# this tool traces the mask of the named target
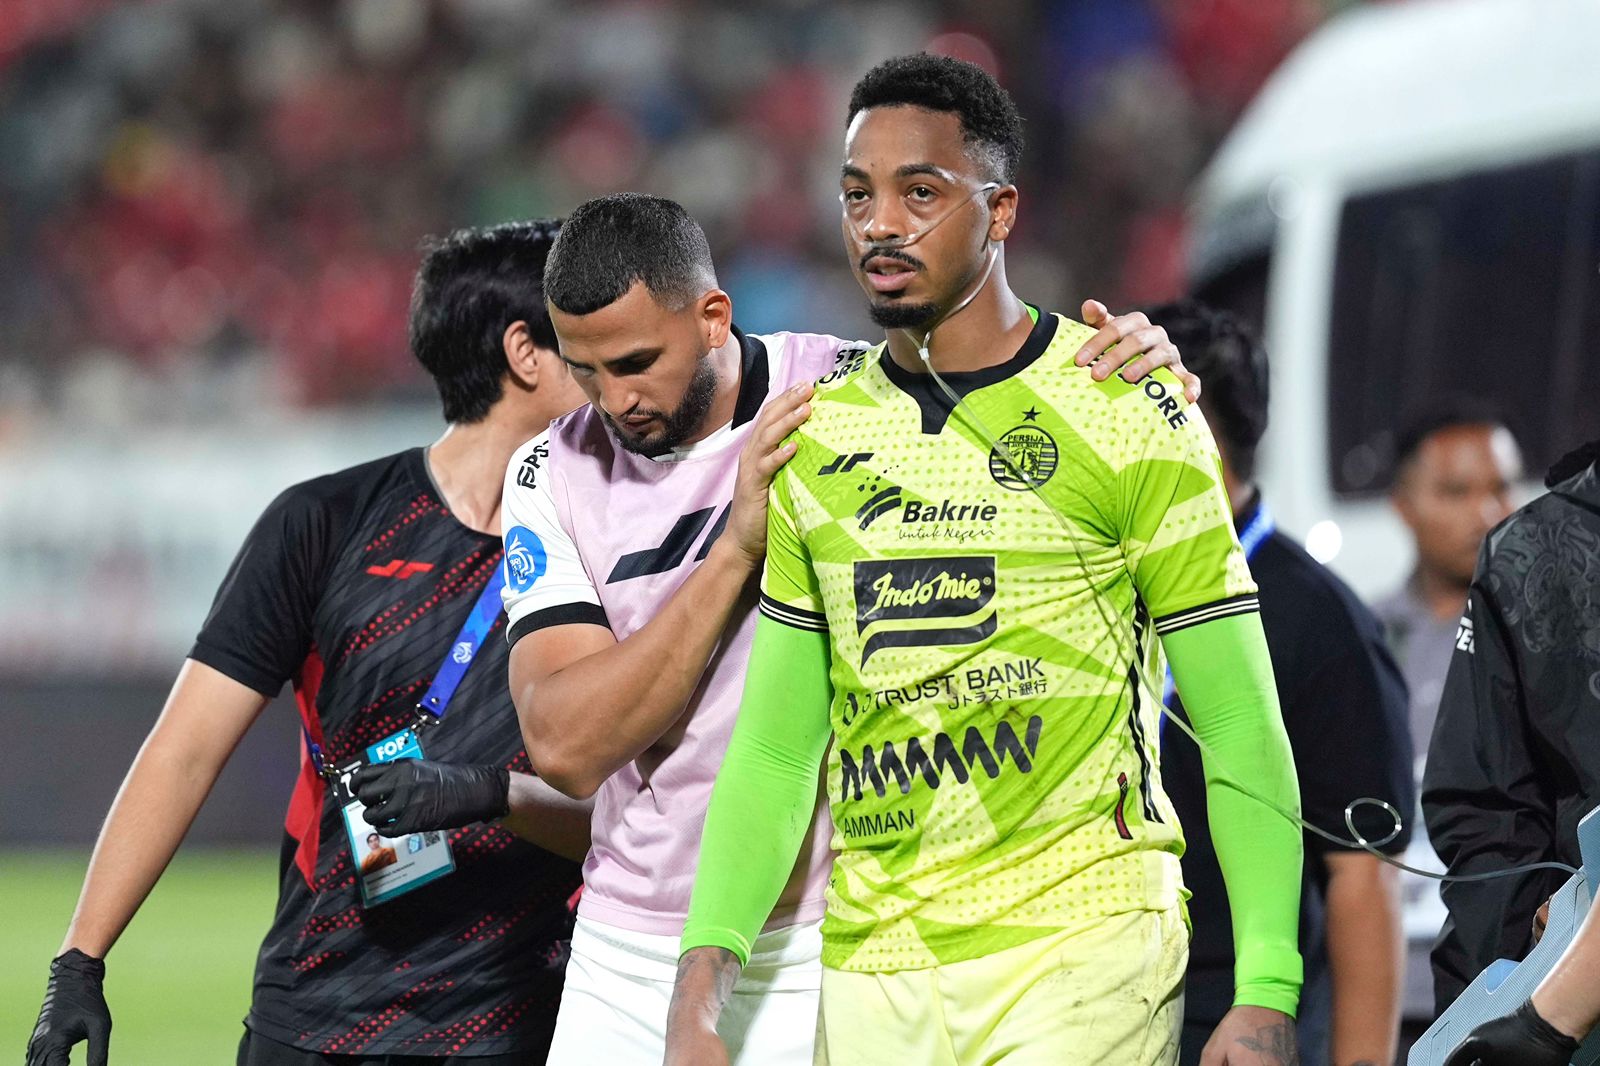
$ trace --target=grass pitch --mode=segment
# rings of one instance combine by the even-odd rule
[[[119,1066],[229,1066],[234,1060],[249,999],[255,954],[271,920],[276,895],[277,855],[270,851],[182,850],[108,958],[106,993],[112,1014],[111,1061]],[[20,1062],[43,996],[50,961],[60,944],[77,897],[89,852],[0,850],[0,1062]],[[74,1051],[72,1063],[86,1062],[83,1044]]]

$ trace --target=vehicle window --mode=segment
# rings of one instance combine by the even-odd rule
[[[1330,482],[1341,496],[1364,495],[1386,490],[1392,478],[1395,436],[1416,409],[1451,393],[1492,402],[1520,439],[1530,474],[1537,474],[1572,447],[1600,436],[1600,393],[1594,380],[1600,368],[1600,150],[1351,198],[1343,209],[1335,267],[1328,368]]]

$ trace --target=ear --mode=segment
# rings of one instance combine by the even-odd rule
[[[1015,225],[1019,193],[1015,185],[1007,184],[995,191],[990,210],[991,218],[987,234],[990,241],[1004,242]]]
[[[705,331],[708,347],[714,350],[726,343],[732,327],[732,306],[731,297],[722,289],[712,289],[700,298],[698,312],[701,323]]]
[[[508,371],[514,380],[529,390],[537,388],[539,373],[538,348],[532,338],[525,321],[519,320],[508,325],[502,337],[502,344],[508,366]]]

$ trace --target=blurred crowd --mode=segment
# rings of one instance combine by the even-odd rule
[[[738,5],[686,2],[555,3],[550,0],[72,0],[14,0],[0,19],[0,362],[0,445],[46,412],[110,425],[248,417],[275,409],[424,396],[427,390],[405,351],[404,316],[420,238],[461,225],[566,212],[587,196],[633,187],[679,198],[706,227],[748,329],[794,325],[849,333],[865,327],[858,297],[838,263],[836,162],[848,85],[876,59],[922,48],[970,58],[1000,75],[1029,118],[1019,282],[1035,300],[1073,305],[1086,294],[1122,303],[1170,297],[1181,285],[1184,190],[1212,148],[1280,58],[1335,5],[1315,0],[1082,0],[845,4],[766,0]]]

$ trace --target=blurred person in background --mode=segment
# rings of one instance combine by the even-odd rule
[[[1414,760],[1413,777],[1419,796],[1425,759],[1479,548],[1487,531],[1512,512],[1511,486],[1523,473],[1517,442],[1496,412],[1481,400],[1449,396],[1412,414],[1397,436],[1395,475],[1389,501],[1412,536],[1415,564],[1406,582],[1373,605],[1409,691],[1409,726]],[[1413,936],[1433,935],[1443,915],[1438,903],[1439,884],[1432,878],[1402,872],[1400,882],[1405,911],[1416,916]],[[1417,868],[1436,872],[1444,869],[1429,842],[1419,805],[1406,810],[1415,829],[1404,861]],[[1425,988],[1416,974],[1407,983]]]
[[[1398,435],[1391,503],[1412,536],[1416,563],[1404,585],[1374,604],[1410,692],[1410,729],[1414,751],[1419,761],[1426,753],[1460,619],[1484,535],[1512,512],[1512,486],[1522,475],[1521,453],[1509,429],[1487,405],[1459,397],[1417,414]]]
[[[587,851],[589,811],[533,778],[504,682],[507,657],[499,608],[441,721],[423,736],[428,758],[362,767],[352,778],[368,822],[385,836],[402,836],[419,820],[461,828],[450,835],[455,870],[412,893],[364,909],[342,808],[326,773],[418,720],[418,703],[448,656],[462,662],[456,639],[502,565],[498,534],[502,479],[513,448],[583,400],[561,360],[541,296],[540,278],[557,223],[540,221],[458,233],[429,246],[417,277],[410,321],[412,350],[437,387],[448,428],[436,442],[288,488],[266,509],[234,561],[159,719],[132,767],[104,824],[28,1050],[29,1066],[65,1064],[69,1047],[87,1038],[91,1063],[106,1063],[111,1020],[101,989],[106,956],[168,864],[238,740],[286,681],[293,684],[306,742],[286,821],[277,912],[259,955],[239,1066],[463,1061],[493,1066],[542,1062],[555,1019],[580,857]]]
[[[590,200],[571,213],[549,257],[544,288],[562,354],[591,403],[519,448],[507,473],[502,521],[512,576],[507,588],[512,693],[535,767],[548,782],[571,795],[596,798],[593,838],[550,1062],[559,1066],[661,1066],[679,949],[712,783],[727,754],[755,626],[757,579],[766,544],[768,487],[774,472],[793,452],[781,442],[806,415],[811,381],[844,372],[867,346],[809,333],[746,334],[734,324],[734,304],[719,284],[705,233],[679,204],[656,196],[620,194]],[[789,856],[780,887],[751,940],[751,967],[731,993],[722,1031],[734,1063],[811,1063],[816,1035],[822,896],[833,863],[813,775],[811,802],[797,816],[806,843]],[[1105,354],[1103,374],[1140,355],[1148,367],[1177,359],[1163,332],[1149,329]],[[1145,319],[1108,317],[1083,357],[1095,357]]]
[[[1161,322],[1206,386],[1199,405],[1216,438],[1234,521],[1259,591],[1261,616],[1300,787],[1303,816],[1312,824],[1345,838],[1344,809],[1355,797],[1379,797],[1406,813],[1415,807],[1405,685],[1386,646],[1379,622],[1342,581],[1276,527],[1254,479],[1257,446],[1268,425],[1268,354],[1239,317],[1191,300],[1146,309],[1151,319]],[[1386,1066],[1394,1059],[1400,1012],[1400,980],[1404,958],[1397,871],[1364,850],[1336,845],[1306,831],[1299,933],[1305,971],[1296,1028],[1302,1066]],[[1208,832],[1205,773],[1201,751],[1170,722],[1162,722],[1162,780],[1182,821],[1187,846],[1182,859],[1192,933],[1185,991],[1181,1064],[1192,1066],[1233,999],[1235,956],[1226,885]],[[1357,811],[1357,826],[1371,840],[1388,832],[1389,819],[1369,808]],[[1384,851],[1403,852],[1410,832],[1410,820]],[[1170,713],[1184,715],[1179,692],[1168,698]]]
[[[1298,809],[1297,789],[1249,574],[1233,531],[1211,436],[1163,372],[1135,384],[1083,364],[1087,326],[1023,302],[1010,287],[1005,247],[1017,221],[1023,133],[1013,99],[978,66],[924,53],[879,63],[853,86],[839,178],[846,261],[887,339],[825,381],[773,487],[760,609],[736,730],[712,792],[669,1021],[669,1065],[727,1062],[717,1021],[803,843],[824,764],[839,854],[826,898],[819,1050],[840,1066],[871,1061],[881,1047],[917,1063],[1176,1062],[1187,942],[1178,857],[1184,845],[1148,745],[1157,727],[1156,633],[1188,690],[1200,732],[1224,759],[1246,766],[1266,802],[1213,787],[1211,826],[1230,876],[1241,945],[1235,1001],[1205,1049],[1206,1066],[1283,1066],[1295,1060],[1293,1022],[1302,971],[1295,937],[1301,857],[1300,831],[1273,808]],[[1151,334],[1142,315],[1130,340]]]
[[[1430,840],[1451,875],[1471,875],[1527,863],[1554,861],[1581,866],[1576,824],[1600,801],[1600,468],[1600,440],[1559,459],[1546,476],[1548,491],[1493,528],[1481,547],[1431,740],[1423,782],[1422,804]],[[1538,870],[1523,875],[1444,884],[1440,890],[1449,915],[1432,954],[1437,1008],[1442,1011],[1495,959],[1521,959],[1535,941],[1539,909],[1567,877],[1558,870]]]

